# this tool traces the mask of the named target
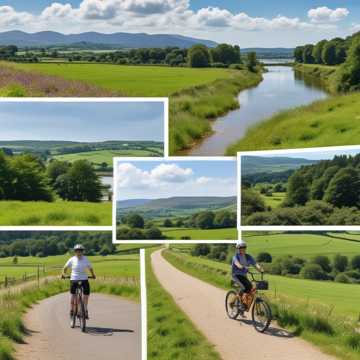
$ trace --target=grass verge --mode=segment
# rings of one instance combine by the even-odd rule
[[[310,305],[307,300],[301,301],[279,294],[268,297],[272,307],[274,317],[277,321],[279,325],[319,347],[324,351],[341,359],[352,360],[359,359],[360,353],[360,334],[355,330],[356,326],[356,322],[343,317],[335,317],[327,307]],[[230,277],[228,271],[217,265],[222,263],[208,261],[213,264],[209,265],[200,264],[190,257],[174,252],[170,250],[166,250],[163,254],[167,261],[180,270],[204,281],[223,289],[229,289],[230,285],[229,281]]]
[[[165,360],[169,359],[188,360],[220,360],[220,356],[206,339],[195,327],[190,320],[178,307],[172,298],[161,286],[152,270],[151,261],[151,253],[155,250],[146,250],[146,257],[147,284],[148,302],[148,359]]]
[[[261,73],[253,73],[246,70],[228,70],[231,75],[231,78],[219,79],[209,84],[189,88],[172,94],[170,98],[170,107],[169,111],[170,115],[169,124],[169,149],[170,155],[174,155],[184,150],[191,148],[195,143],[211,133],[211,120],[223,115],[232,110],[239,108],[240,105],[236,96],[240,91],[257,85],[262,79]]]

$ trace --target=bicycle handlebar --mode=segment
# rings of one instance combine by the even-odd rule
[[[253,281],[256,281],[255,276],[255,275],[259,275],[260,273],[261,277],[261,282],[264,278],[264,272],[254,271],[250,271],[248,268],[248,272],[250,276],[251,275]]]

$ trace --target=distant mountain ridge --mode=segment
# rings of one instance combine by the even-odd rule
[[[29,33],[17,30],[0,32],[0,45],[15,45],[19,47],[37,47],[60,46],[69,46],[74,45],[75,47],[85,43],[98,45],[99,47],[118,48],[149,48],[156,47],[161,48],[169,46],[176,46],[182,48],[188,48],[195,44],[203,44],[209,47],[213,47],[218,44],[214,41],[170,34],[158,34],[132,33],[120,32],[108,34],[96,32],[85,32],[77,34],[66,34],[50,31],[45,31],[33,33]]]
[[[272,157],[250,156],[243,156],[241,162],[242,171],[242,175],[244,176],[252,174],[269,172],[278,172],[296,169],[304,165],[310,165],[314,164],[318,162],[317,160],[311,160],[302,158],[280,157],[276,156]]]
[[[206,208],[222,208],[230,206],[236,203],[236,196],[226,197],[202,197],[190,196],[188,197],[174,197],[158,199],[138,199],[119,201],[117,203],[117,207],[120,209],[124,209],[134,207],[145,207],[150,210],[165,209],[183,209]]]

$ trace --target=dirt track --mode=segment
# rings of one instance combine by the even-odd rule
[[[16,360],[68,360],[72,359],[85,360],[116,360],[120,359],[129,360],[141,360],[141,316],[140,305],[115,296],[96,294],[92,294],[89,307],[90,317],[87,334],[82,333],[79,328],[71,329],[69,315],[69,296],[67,293],[54,296],[42,301],[27,313],[25,317],[25,324],[30,334],[25,340],[26,344],[16,346]]]
[[[155,274],[162,285],[173,297],[176,302],[214,346],[224,360],[237,360],[241,359],[252,360],[335,360],[335,358],[325,354],[308,343],[273,325],[266,334],[257,333],[249,321],[250,317],[236,321],[229,319],[225,313],[224,302],[226,292],[211,285],[188,275],[178,270],[166,261],[161,255],[161,251],[152,253],[152,264]]]

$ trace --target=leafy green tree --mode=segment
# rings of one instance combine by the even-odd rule
[[[163,238],[163,234],[162,234],[161,230],[154,226],[150,228],[145,230],[144,234],[145,234],[146,239],[154,240],[158,240]]]
[[[52,160],[49,164],[47,168],[46,174],[50,180],[50,184],[54,185],[56,181],[59,176],[65,174],[69,169],[71,165],[67,162],[56,160]]]
[[[333,266],[336,271],[340,272],[344,272],[346,269],[348,265],[348,257],[340,254],[336,254],[334,257],[333,262]]]
[[[236,214],[229,211],[227,211],[223,210],[225,211],[220,211],[216,212],[214,219],[214,223],[215,227],[222,228],[236,227]]]
[[[191,255],[194,256],[207,256],[210,252],[210,245],[206,244],[196,244],[193,248],[191,252]]]
[[[332,204],[337,207],[346,207],[359,206],[360,184],[360,177],[359,170],[350,167],[339,170],[330,182],[325,194],[324,200]]]
[[[214,63],[222,63],[227,65],[240,63],[241,56],[240,55],[240,48],[237,46],[232,46],[228,44],[220,44],[216,47],[211,49],[211,55]]]
[[[309,199],[309,190],[307,182],[304,175],[301,172],[297,171],[289,178],[287,192],[286,202],[290,205],[304,205]]]
[[[257,61],[257,59],[256,52],[250,52],[248,53],[247,54],[246,65],[249,71],[254,72],[256,71]]]
[[[208,48],[203,45],[199,44],[191,47],[188,52],[188,58],[189,66],[195,68],[209,67],[210,63],[210,56]]]
[[[37,158],[33,155],[29,154],[15,156],[10,158],[9,163],[10,171],[12,175],[12,183],[11,190],[9,190],[8,199],[27,201],[53,201],[53,194],[48,184],[48,180],[46,176],[44,164]]]
[[[251,215],[257,212],[263,212],[267,209],[266,208],[264,200],[258,193],[251,189],[245,188],[243,188],[241,194],[241,210],[242,216],[246,217]]]
[[[173,227],[173,221],[172,223],[171,219],[168,219],[168,218],[164,220],[163,226],[166,227]]]
[[[316,61],[315,60],[312,54],[314,46],[312,44],[308,44],[304,46],[303,51],[303,62],[306,64],[312,64]]]
[[[335,65],[337,61],[336,60],[336,46],[337,46],[336,42],[332,41],[329,41],[324,45],[322,53],[322,60],[324,64],[329,65]]]
[[[140,215],[136,213],[132,213],[125,217],[125,219],[124,222],[132,228],[144,228],[144,224],[145,224],[144,218]]]
[[[312,263],[320,265],[323,270],[324,271],[328,273],[331,272],[332,269],[329,258],[327,256],[323,255],[317,255],[312,261]]]
[[[360,37],[354,39],[351,46],[345,63],[341,65],[336,75],[336,90],[344,92],[351,91],[355,91],[360,89]]]
[[[295,48],[294,53],[295,61],[298,63],[303,63],[303,56],[304,48],[303,46],[299,46]]]
[[[54,186],[57,192],[63,199],[73,201],[78,201],[99,202],[102,197],[101,184],[99,176],[96,173],[91,163],[86,160],[76,160],[65,174],[59,176],[56,181]]]
[[[351,261],[351,265],[352,269],[359,271],[360,271],[360,255],[357,255],[353,257]]]
[[[327,42],[327,40],[323,40],[319,42],[314,46],[312,53],[312,57],[314,58],[314,62],[317,64],[322,64],[323,62],[322,57],[322,53],[323,49]]]
[[[301,276],[306,279],[317,280],[324,280],[326,279],[326,275],[323,270],[321,266],[317,264],[306,264],[302,269],[300,273]]]
[[[214,218],[215,216],[213,212],[209,211],[203,211],[205,212],[200,212],[196,217],[196,227],[200,228],[201,229],[209,229],[213,228],[214,224]]]
[[[335,282],[342,283],[351,283],[351,279],[345,274],[344,273],[340,273],[338,274],[337,274],[334,280]]]
[[[12,181],[12,172],[10,168],[8,163],[7,158],[4,154],[0,149],[0,200],[5,199],[6,199],[10,196],[10,192],[12,187],[11,183]]]
[[[264,263],[271,263],[272,261],[272,257],[270,253],[264,252],[260,252],[257,256],[257,262]]]

